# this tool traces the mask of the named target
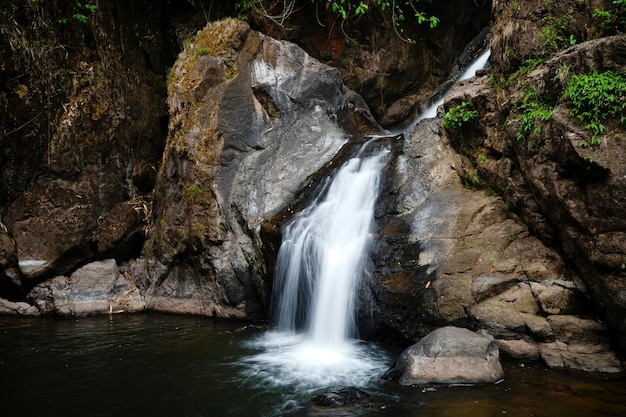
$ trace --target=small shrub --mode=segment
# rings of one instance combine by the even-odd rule
[[[549,120],[554,109],[553,107],[540,101],[538,93],[534,90],[530,90],[525,95],[521,105],[517,108],[522,112],[520,119],[520,125],[516,134],[517,140],[524,140],[532,133],[539,133],[541,130],[541,122],[545,122]]]
[[[576,75],[572,76],[566,89],[564,96],[571,104],[571,114],[576,117],[584,123],[584,128],[590,130],[592,134],[591,145],[596,145],[600,143],[599,137],[605,130],[604,122],[607,118],[618,117],[621,124],[626,128],[626,77],[623,73],[615,71],[605,71],[607,72]]]
[[[626,31],[626,0],[615,0],[612,2],[613,6],[610,10],[605,10],[597,8],[594,9],[593,16],[599,20],[602,28],[607,33],[609,34]]]
[[[478,117],[478,112],[472,108],[471,103],[465,101],[458,105],[452,106],[444,116],[442,124],[444,128],[452,130],[459,128],[469,121],[476,120]]]

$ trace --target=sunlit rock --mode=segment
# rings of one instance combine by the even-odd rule
[[[448,326],[432,332],[407,349],[401,354],[393,368],[387,372],[386,377],[398,381],[401,385],[454,384],[470,384],[493,383],[504,379],[504,373],[499,360],[499,350],[495,339],[487,334],[479,334],[463,328]]]
[[[58,276],[34,287],[28,296],[29,301],[38,308],[42,314],[51,314],[79,316],[113,313],[142,311],[145,307],[145,303],[138,289],[128,276],[121,274],[114,259],[90,263],[75,271],[70,277]]]

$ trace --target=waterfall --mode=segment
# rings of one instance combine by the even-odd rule
[[[468,66],[455,82],[455,84],[461,81],[475,76],[477,70],[485,68],[488,66],[488,62],[490,55],[490,48],[487,48]],[[433,103],[422,113],[418,116],[411,126],[411,127],[420,122],[422,119],[433,118],[437,116],[437,110],[439,106],[443,104],[447,92],[445,94]]]
[[[359,153],[339,168],[332,180],[326,180],[314,202],[299,214],[286,226],[278,256],[274,292],[274,330],[251,342],[251,347],[261,352],[245,359],[245,374],[247,381],[282,392],[285,397],[284,409],[296,406],[294,398],[310,395],[322,388],[347,386],[366,387],[377,381],[388,365],[386,353],[373,343],[364,343],[356,339],[355,306],[359,283],[364,273],[381,173],[390,153],[389,149],[373,149],[374,139],[362,147]]]
[[[292,332],[303,326],[311,340],[317,343],[334,344],[340,343],[355,334],[354,310],[356,290],[364,268],[364,260],[370,239],[370,230],[374,212],[374,206],[378,193],[380,173],[389,151],[385,149],[365,157],[358,155],[350,160],[341,168],[325,191],[323,198],[319,198],[308,208],[298,215],[286,228],[278,256],[274,296],[277,303],[274,320],[278,329]]]

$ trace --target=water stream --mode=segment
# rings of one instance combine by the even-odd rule
[[[479,70],[487,67],[491,52],[490,48],[486,48],[464,71],[454,83],[455,84],[459,82],[473,77],[476,73]],[[422,120],[436,117],[438,107],[443,104],[447,92],[435,101],[423,112],[417,117],[411,126],[414,126]]]

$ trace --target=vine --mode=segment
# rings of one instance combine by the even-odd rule
[[[353,17],[357,18],[366,15],[370,10],[372,6],[378,7],[382,12],[391,14],[395,32],[402,40],[413,43],[411,39],[404,37],[404,25],[413,23],[422,24],[427,23],[431,28],[435,28],[439,23],[439,18],[426,13],[418,6],[419,0],[309,0],[313,3],[333,12],[344,23]],[[300,9],[302,0],[282,0],[282,2],[275,0],[239,0],[236,7],[243,14],[253,11],[281,26],[294,13]]]

